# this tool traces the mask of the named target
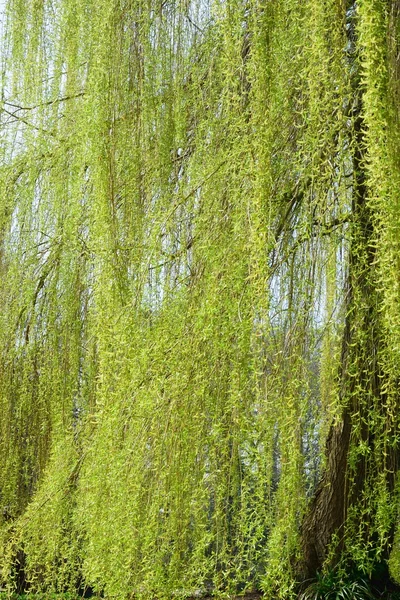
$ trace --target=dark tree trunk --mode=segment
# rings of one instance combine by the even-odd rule
[[[350,440],[351,426],[349,414],[346,410],[342,421],[339,425],[332,426],[328,437],[326,449],[327,455],[327,462],[326,469],[311,503],[302,525],[302,562],[300,566],[300,575],[303,580],[312,578],[319,569],[325,560],[332,536],[336,531],[340,536],[340,531],[345,521],[347,498],[346,474],[347,454]]]

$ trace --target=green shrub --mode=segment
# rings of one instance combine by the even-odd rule
[[[372,591],[370,584],[366,579],[359,577],[355,580],[347,580],[338,576],[333,572],[321,574],[317,574],[317,579],[306,588],[299,596],[299,600],[372,600],[376,598]]]

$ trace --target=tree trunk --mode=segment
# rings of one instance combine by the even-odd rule
[[[350,440],[351,426],[349,411],[345,410],[341,424],[332,426],[328,437],[326,449],[327,455],[327,462],[326,469],[311,503],[307,514],[302,525],[302,562],[300,566],[300,573],[302,580],[312,578],[319,569],[326,559],[327,553],[333,534],[340,531],[345,521],[346,515],[346,503],[347,497],[346,474],[347,454]]]

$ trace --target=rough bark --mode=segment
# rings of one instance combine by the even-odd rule
[[[326,469],[318,487],[302,525],[302,556],[301,575],[302,579],[312,578],[325,560],[327,551],[334,532],[340,532],[346,517],[346,467],[351,428],[350,418],[347,410],[340,424],[332,426],[328,437],[326,450],[327,454],[327,462]]]

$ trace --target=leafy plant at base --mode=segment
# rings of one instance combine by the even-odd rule
[[[338,577],[334,571],[331,571],[317,575],[317,579],[306,588],[299,596],[299,600],[373,600],[377,597],[372,592],[369,582],[365,579],[359,577],[355,580],[348,580],[344,577]]]

